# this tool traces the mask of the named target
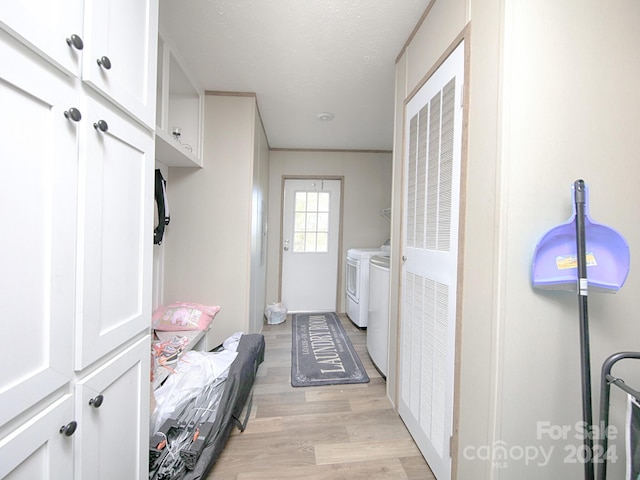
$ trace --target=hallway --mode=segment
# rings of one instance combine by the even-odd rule
[[[366,351],[366,334],[354,326],[344,314],[339,316],[371,379],[370,383],[364,384],[295,388],[290,385],[291,353],[291,320],[279,325],[264,325],[263,332],[266,343],[265,360],[259,369],[254,390],[252,413],[245,432],[234,430],[221,456],[209,475],[208,480],[283,480],[304,478],[308,480],[401,480],[435,480],[407,430],[385,395],[385,383],[373,365]]]

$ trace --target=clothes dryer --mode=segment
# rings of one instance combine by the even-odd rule
[[[384,254],[379,247],[377,248],[352,248],[347,250],[346,267],[346,281],[347,315],[352,322],[357,326],[361,328],[367,327],[367,323],[369,306],[369,261],[372,256]]]

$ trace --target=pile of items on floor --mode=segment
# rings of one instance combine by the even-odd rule
[[[226,339],[222,346],[212,352],[190,351],[174,356],[180,359],[172,362],[171,373],[160,387],[154,391],[155,405],[151,417],[149,451],[149,480],[193,480],[205,478],[219,456],[234,426],[243,431],[247,423],[251,407],[251,393],[258,367],[264,360],[264,337],[259,334],[237,333]],[[169,352],[175,348],[176,352],[181,349],[180,334],[174,337],[177,347],[169,345]],[[155,357],[162,357],[161,349],[156,348]]]

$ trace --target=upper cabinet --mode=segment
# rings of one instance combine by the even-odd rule
[[[158,44],[156,135],[156,160],[168,166],[179,166],[202,167],[202,127],[204,92],[189,73],[177,50],[172,46],[166,36],[160,33]]]
[[[157,36],[158,0],[139,0],[132,2],[128,0],[84,0],[85,14],[85,41],[82,74],[83,80],[153,130],[155,117],[156,99],[155,89]]]
[[[31,0],[27,2],[12,2],[9,8],[3,7],[0,17],[0,26],[51,62],[71,76],[79,77],[81,68],[82,52],[84,45],[83,0],[67,0],[55,2],[48,0]]]
[[[95,0],[66,0],[55,2],[44,0],[31,0],[27,2],[15,2],[0,15],[0,26],[69,75],[82,78],[83,82],[118,105],[150,130],[154,130],[156,98],[155,93],[156,69],[155,55],[157,44],[157,32],[158,0],[144,0],[133,2],[126,0],[111,0],[107,2]]]

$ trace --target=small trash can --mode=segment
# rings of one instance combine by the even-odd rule
[[[274,303],[267,306],[265,310],[265,316],[268,324],[273,325],[282,323],[286,320],[287,310],[286,306],[281,303]]]

